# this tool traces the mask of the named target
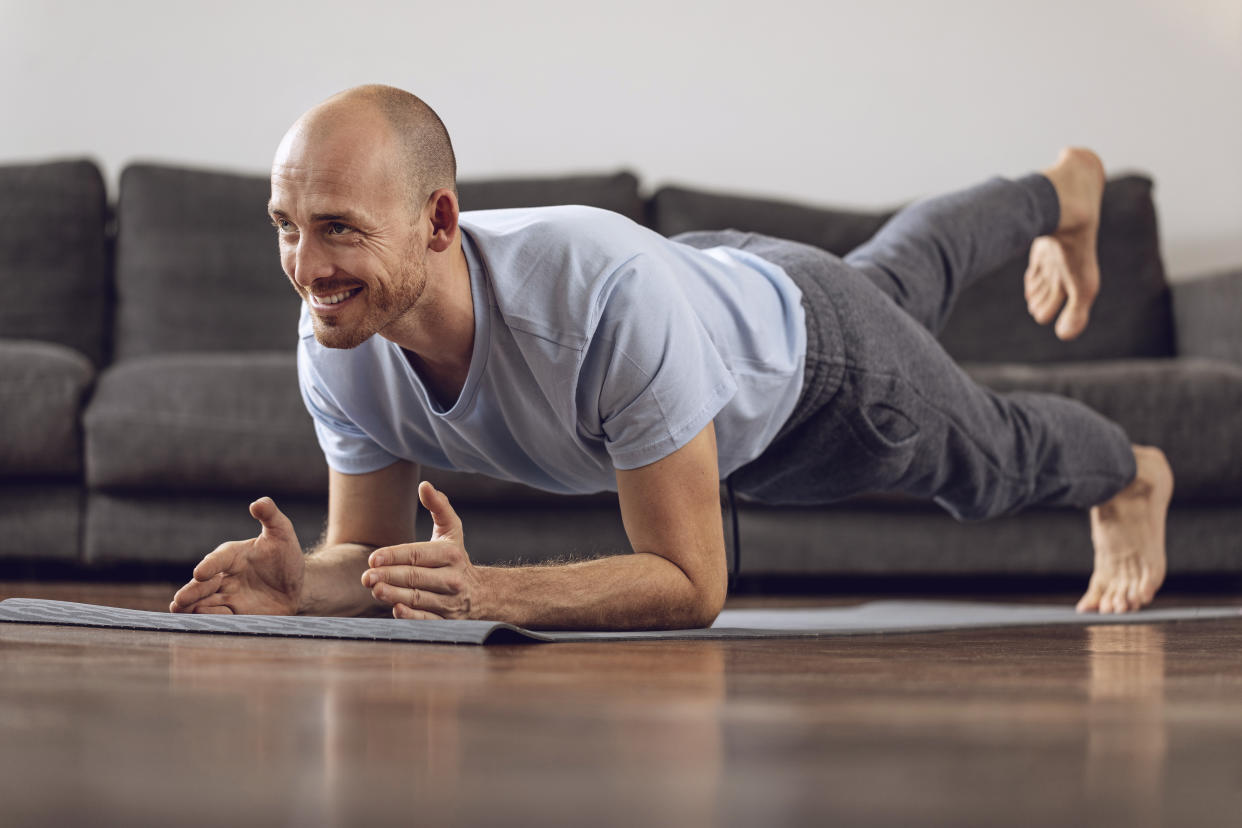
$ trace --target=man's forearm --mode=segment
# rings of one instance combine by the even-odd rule
[[[370,591],[361,584],[361,574],[368,569],[367,559],[375,547],[359,544],[338,544],[333,546],[320,547],[310,552],[305,559],[306,568],[298,614],[329,616],[391,615],[391,606],[375,599]]]
[[[651,553],[636,553],[559,566],[476,567],[484,589],[481,604],[471,616],[506,621],[523,627],[550,629],[666,629],[710,626],[718,610],[705,590],[695,585],[681,568],[667,559]]]

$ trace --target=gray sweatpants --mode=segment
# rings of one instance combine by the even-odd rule
[[[1037,236],[1053,233],[1059,221],[1059,203],[1051,181],[1037,173],[1014,181],[998,178],[959,192],[918,201],[899,212],[871,240],[842,259],[809,245],[733,230],[682,234],[675,239],[701,248],[723,245],[744,249],[782,266],[802,290],[809,338],[804,387],[793,414],[763,455],[731,476],[736,490],[765,503],[824,504],[868,492],[894,492],[933,500],[959,520],[985,519],[1036,505],[1086,508],[1111,498],[1134,478],[1136,471],[1129,440],[1121,428],[1080,403],[1053,395],[1022,392],[997,393],[973,382],[935,340],[962,289],[1025,251]],[[1022,283],[1014,283],[1015,301],[1021,301]]]

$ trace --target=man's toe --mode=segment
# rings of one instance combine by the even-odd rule
[[[1089,307],[1083,302],[1071,299],[1058,318],[1055,330],[1057,337],[1066,341],[1077,338],[1087,326],[1089,319]]]
[[[1102,593],[1102,587],[1098,579],[1092,578],[1087,590],[1076,606],[1077,612],[1090,612],[1099,610]]]

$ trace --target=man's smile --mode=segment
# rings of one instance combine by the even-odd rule
[[[339,309],[364,290],[362,286],[358,286],[328,293],[309,293],[309,300],[312,307],[318,310],[327,310],[334,311]]]

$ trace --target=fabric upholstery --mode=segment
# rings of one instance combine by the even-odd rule
[[[626,216],[639,223],[645,223],[645,204],[639,193],[637,177],[625,171],[609,175],[585,175],[477,180],[463,180],[457,184],[462,211],[578,204],[608,209]]]
[[[1069,344],[1056,339],[1050,327],[1038,326],[1026,312],[1022,281],[1027,261],[1026,250],[992,274],[985,274],[963,293],[940,338],[947,351],[959,361],[1016,362],[1035,363],[1173,355],[1172,322],[1169,296],[1160,255],[1151,180],[1136,174],[1108,181],[1102,206],[1099,252],[1103,285],[1088,331]],[[672,187],[659,190],[654,197],[655,228],[666,235],[691,230],[735,228],[813,244],[842,256],[869,238],[892,215],[891,211],[869,212],[805,206],[782,201],[719,195]]]
[[[275,237],[265,212],[270,189],[267,176],[207,172],[139,163],[123,170],[118,202],[117,311],[117,351],[119,359],[167,352],[293,348],[299,301],[281,270]],[[632,173],[605,175],[462,182],[459,188],[465,210],[580,203],[616,210],[641,222],[644,208]]]
[[[256,537],[261,525],[249,515],[248,506],[253,500],[271,493],[256,490],[219,494],[160,492],[154,489],[147,492],[117,494],[95,491],[90,494],[86,511],[83,546],[83,561],[95,566],[128,563],[184,564],[187,580],[193,566],[221,543],[231,540],[243,540]],[[292,521],[300,543],[305,550],[316,544],[323,530],[326,518],[326,490],[313,498],[290,496],[274,498],[278,506]]]
[[[1078,339],[1064,343],[1054,336],[1052,325],[1039,326],[1028,314],[1023,293],[1023,277],[1028,261],[1026,251],[964,292],[939,341],[959,361],[1040,363],[1137,358],[1166,357],[1174,354],[1171,306],[1159,245],[1151,180],[1134,174],[1109,181],[1104,192],[1098,247],[1102,289],[1094,306],[1088,328]]]
[[[92,488],[212,492],[294,493],[319,496],[327,491],[327,469],[299,394],[293,353],[254,352],[245,354],[174,354],[127,360],[113,366],[100,377],[98,389],[85,414],[87,481]]]
[[[826,508],[764,508],[744,505],[739,518],[742,554],[740,570],[743,575],[882,574],[925,575],[966,573],[983,575],[1012,574],[1082,575],[1084,590],[1093,560],[1088,515],[1078,510],[1034,510],[982,523],[959,523],[936,508],[852,503]],[[1226,506],[1181,505],[1170,510],[1167,531],[1169,573],[1242,572],[1242,557],[1238,553],[1238,541],[1242,534],[1242,506],[1235,502]]]
[[[1242,366],[1214,360],[1118,360],[1045,366],[972,364],[965,366],[974,379],[997,390],[1048,392],[1077,399],[1121,425],[1133,443],[1158,446],[1165,452],[1176,476],[1174,502],[1236,502],[1242,495],[1242,433],[1237,412],[1242,412]]]
[[[109,290],[105,228],[108,217],[104,184],[99,169],[90,161],[80,160],[35,164],[0,166],[0,338],[29,339],[58,343],[77,350],[98,366],[106,358]]]
[[[663,187],[655,193],[652,200],[653,227],[662,234],[670,237],[687,231],[733,229],[759,233],[814,245],[841,257],[870,238],[891,215],[893,211],[869,212],[817,207],[773,199],[721,194],[680,187]]]
[[[1173,307],[1176,323],[1177,352],[1179,356],[1214,358],[1242,365],[1242,269],[1203,278],[1172,284]]]
[[[255,537],[260,525],[247,513],[250,501],[271,492],[256,490],[231,494],[91,492],[85,527],[85,560],[95,565],[128,562],[153,562],[192,565],[222,542]],[[477,510],[453,501],[464,522],[469,553],[476,564],[532,563],[592,557],[630,551],[616,506],[599,505],[571,509],[480,506]],[[273,496],[279,508],[291,518],[303,549],[317,543],[326,521],[326,490],[317,497]],[[415,541],[429,539],[432,527],[425,511],[419,510]]]
[[[81,353],[63,345],[45,342],[0,340],[0,435],[0,479],[78,477],[82,470],[79,421],[85,397],[94,380],[95,372],[89,360]]]
[[[116,265],[117,302],[116,358],[125,359],[156,353],[206,351],[294,350],[299,300],[280,267],[275,234],[265,212],[270,188],[267,177],[138,164],[122,171],[117,207],[118,235]]]
[[[79,557],[79,540],[82,527],[83,491],[78,484],[69,483],[28,481],[0,483],[0,558],[30,561],[76,561]]]

